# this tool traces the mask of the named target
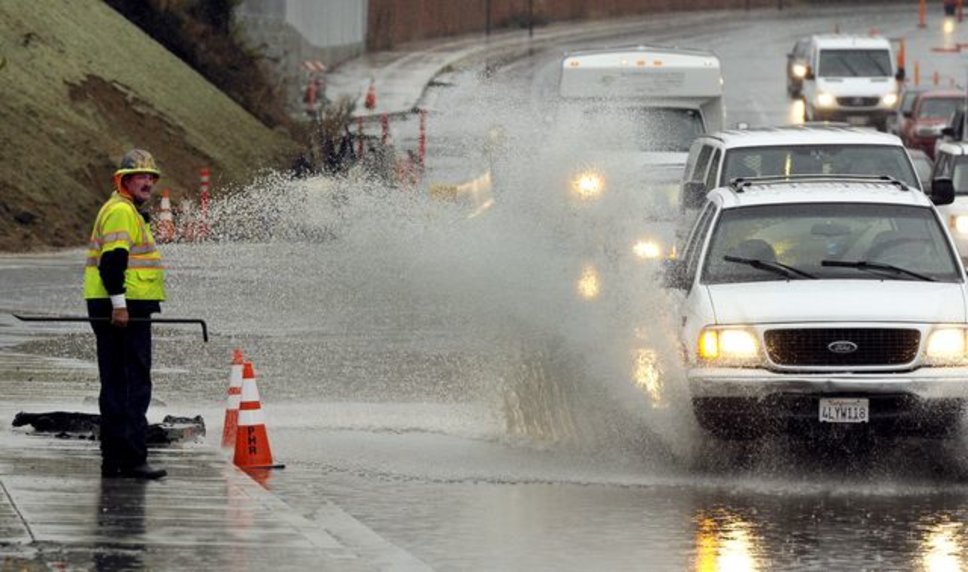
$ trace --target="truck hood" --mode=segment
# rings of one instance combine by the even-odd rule
[[[963,285],[958,283],[933,283],[917,281],[835,280],[796,280],[714,285],[706,286],[716,323],[721,325],[740,324],[812,322],[901,322],[924,323],[964,323],[966,319],[966,305]]]

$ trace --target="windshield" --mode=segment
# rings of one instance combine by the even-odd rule
[[[918,92],[916,91],[905,91],[903,95],[900,103],[899,108],[902,113],[911,113],[913,110],[914,104],[917,100]]]
[[[955,113],[958,109],[964,105],[965,99],[960,98],[931,98],[923,100],[918,110],[918,117],[928,119],[940,119],[949,120]]]
[[[820,52],[819,64],[816,76],[822,77],[887,77],[892,75],[891,57],[889,51],[885,49],[825,49]]]
[[[735,177],[784,176],[805,174],[824,175],[887,175],[914,188],[920,189],[914,169],[903,147],[888,145],[814,145],[809,146],[755,147],[730,149],[727,153],[719,185],[725,185]]]
[[[754,260],[782,265],[819,279],[898,280],[916,279],[912,273],[937,281],[954,282],[960,280],[956,258],[938,221],[930,208],[888,204],[846,203],[787,203],[724,210],[717,221],[707,252],[701,281],[706,284],[716,284],[796,279],[796,273],[778,273],[735,260]],[[896,272],[824,265],[821,261],[859,262],[896,267]]]
[[[698,110],[674,108],[646,108],[604,104],[586,107],[566,106],[560,120],[582,134],[590,148],[620,151],[669,152],[687,153],[694,139],[705,132],[702,115]]]

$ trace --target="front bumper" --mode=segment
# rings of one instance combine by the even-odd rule
[[[814,108],[812,115],[813,120],[818,121],[825,121],[844,122],[854,125],[872,125],[886,128],[888,114],[893,113],[893,110],[885,108],[859,108],[839,107],[837,108]]]
[[[916,371],[892,373],[837,374],[833,373],[778,373],[756,368],[692,368],[687,373],[691,393],[694,398],[714,397],[738,397],[762,399],[775,394],[800,395],[850,394],[860,396],[871,396],[893,394],[903,394],[915,396],[922,399],[968,399],[968,367],[956,367],[936,368],[924,367]]]

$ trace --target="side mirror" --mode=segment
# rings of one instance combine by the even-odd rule
[[[704,203],[707,190],[703,181],[686,181],[683,185],[682,203],[684,209],[695,209],[700,208]]]
[[[661,284],[663,288],[676,289],[685,289],[689,287],[686,280],[686,267],[685,260],[681,259],[665,259],[662,264]]]
[[[931,184],[929,196],[933,204],[938,205],[946,205],[954,202],[955,192],[951,178],[934,178]]]
[[[949,126],[944,126],[940,133],[941,137],[954,138],[955,132],[953,127]]]
[[[804,79],[809,80],[814,80],[815,78],[814,72],[812,66],[807,66],[806,73],[805,71]]]
[[[906,77],[905,68],[903,67],[899,67],[895,75],[895,79],[898,81],[904,81]]]

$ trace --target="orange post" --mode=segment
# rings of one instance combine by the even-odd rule
[[[961,23],[963,20],[963,6],[964,0],[957,0],[956,7],[956,17],[958,22]]]
[[[363,117],[357,117],[357,158],[362,159],[364,155],[364,122]]]
[[[924,29],[922,28],[926,28],[926,10],[927,12],[926,0],[919,0],[919,7],[918,11],[919,15],[919,20],[918,27]]]
[[[940,82],[940,73],[936,70],[933,74],[933,85],[938,86]]]
[[[904,69],[906,66],[906,40],[902,38],[899,42],[899,46],[897,58],[897,69]]]
[[[914,86],[920,86],[920,68],[919,61],[915,61],[914,64],[913,80]]]
[[[369,110],[374,110],[376,106],[376,97],[375,86],[374,81],[371,80],[367,91],[365,95],[364,104],[365,108]]]
[[[418,159],[419,165],[422,169],[425,165],[426,147],[427,139],[426,135],[427,127],[427,112],[424,108],[419,111],[419,124],[418,147]]]
[[[202,167],[199,172],[200,182],[199,202],[200,212],[200,219],[198,222],[195,237],[196,240],[203,240],[207,238],[209,233],[208,215],[210,199],[209,185],[210,175],[210,171],[208,167]]]

